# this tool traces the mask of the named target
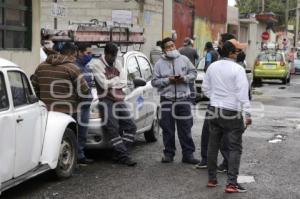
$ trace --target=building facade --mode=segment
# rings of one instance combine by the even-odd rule
[[[141,26],[145,29],[146,42],[142,47],[142,51],[148,56],[151,49],[156,43],[157,40],[161,40],[163,36],[166,36],[171,34],[172,27],[170,23],[172,22],[172,14],[169,9],[172,5],[172,1],[168,0],[62,0],[57,0],[57,4],[51,0],[41,0],[41,12],[42,10],[41,25],[42,28],[59,29],[70,29],[70,22],[88,22],[92,19],[97,19],[100,21],[121,21],[125,23]]]
[[[0,57],[7,59],[18,64],[25,70],[28,75],[33,73],[40,60],[40,0],[4,0],[0,5],[1,16],[0,18],[1,22],[0,33]]]

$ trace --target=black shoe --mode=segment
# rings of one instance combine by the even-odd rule
[[[199,164],[200,162],[201,161],[197,159],[192,157],[193,158],[182,158],[182,163],[192,164],[196,165],[194,164]]]
[[[228,168],[222,164],[218,166],[217,171],[219,173],[224,173],[228,171]]]
[[[170,163],[174,161],[174,158],[171,156],[163,156],[161,162],[164,163]]]
[[[129,166],[130,167],[136,166],[137,164],[138,163],[134,161],[130,158],[129,157],[121,159],[120,159],[116,161],[115,162],[115,163]]]
[[[77,161],[79,165],[86,165],[94,163],[94,160],[93,159],[83,158],[82,159],[78,159],[78,161]]]
[[[195,168],[198,169],[206,169],[207,167],[207,162],[202,160],[201,162],[195,165]]]

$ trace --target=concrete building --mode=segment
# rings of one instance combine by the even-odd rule
[[[248,45],[247,49],[246,50],[246,59],[248,66],[252,67],[253,66],[258,53],[260,52],[262,45],[262,43],[273,43],[275,47],[276,39],[276,35],[273,31],[272,29],[273,23],[277,22],[276,21],[275,17],[271,17],[269,16],[265,17],[257,17],[261,15],[259,15],[251,14],[245,14],[240,16],[240,25],[239,38],[240,42],[247,43]],[[262,37],[262,33],[267,31],[268,32],[270,36],[268,40],[263,40]],[[264,16],[264,14],[262,14],[262,16]]]
[[[41,0],[41,8],[42,12],[41,21],[41,28],[66,29],[70,28],[69,21],[74,22],[87,22],[93,19],[97,19],[100,21],[119,21],[144,27],[145,33],[146,41],[141,50],[148,56],[152,46],[155,46],[157,40],[161,40],[163,36],[167,36],[171,35],[172,25],[172,6],[172,1],[168,0],[62,0],[57,0],[56,4],[51,0]]]
[[[238,38],[239,30],[239,9],[236,7],[228,6],[227,9],[227,32],[232,34],[236,36],[236,38]]]
[[[40,0],[18,1],[4,0],[0,8],[1,12],[1,22],[0,33],[0,57],[4,58],[16,63],[21,66],[25,70],[28,75],[33,73],[40,60]],[[2,17],[3,13],[6,17]]]

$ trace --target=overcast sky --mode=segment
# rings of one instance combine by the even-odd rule
[[[228,5],[233,6],[235,5],[235,0],[228,0]]]

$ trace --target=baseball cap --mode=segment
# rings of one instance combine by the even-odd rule
[[[236,49],[243,49],[247,47],[247,44],[245,43],[241,43],[235,39],[232,39],[228,40],[228,41],[233,44]]]

